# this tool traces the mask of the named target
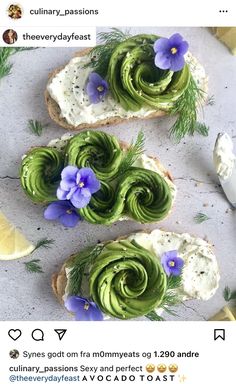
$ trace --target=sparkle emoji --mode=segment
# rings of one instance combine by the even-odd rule
[[[153,364],[147,364],[146,367],[146,371],[149,373],[153,373],[155,370],[155,365]]]
[[[176,373],[178,370],[178,365],[176,364],[170,364],[168,368],[171,373]]]
[[[167,367],[165,364],[159,364],[157,367],[158,372],[163,373],[166,371]]]

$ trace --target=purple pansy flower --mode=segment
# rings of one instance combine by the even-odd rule
[[[71,166],[69,165],[64,168],[61,174],[61,179],[60,186],[57,190],[57,198],[60,200],[70,200],[73,206],[77,208],[82,208],[86,206],[90,201],[92,194],[96,192],[100,189],[101,185],[95,174],[91,168],[82,168],[80,169],[75,166]]]
[[[80,215],[78,214],[76,210],[69,201],[56,201],[54,202],[53,202],[48,206],[44,212],[44,218],[48,220],[57,220],[57,219],[66,227],[75,227],[80,219]]]
[[[108,84],[100,75],[95,72],[91,72],[89,76],[89,80],[87,84],[86,91],[90,99],[90,102],[94,104],[99,103],[107,93],[108,91]]]
[[[169,39],[167,38],[159,38],[154,44],[154,50],[156,54],[155,57],[155,65],[159,68],[164,70],[169,69],[175,72],[180,70],[184,67],[185,63],[184,55],[188,50],[189,45],[188,45],[187,41],[184,41],[182,36],[177,33],[172,35]]]
[[[163,253],[161,260],[161,262],[166,274],[169,276],[171,275],[178,276],[181,274],[184,263],[184,261],[182,258],[178,257],[178,253],[177,250],[174,250],[170,251]]]
[[[103,319],[103,315],[101,311],[95,303],[85,298],[78,296],[69,296],[65,301],[65,306],[67,310],[74,313],[75,315],[75,320],[80,321],[102,321]]]

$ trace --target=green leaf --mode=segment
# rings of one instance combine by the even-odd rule
[[[236,300],[236,289],[235,291],[231,291],[229,287],[227,285],[224,289],[223,294],[223,296],[226,302],[228,302],[232,300]]]
[[[77,295],[81,293],[81,287],[84,273],[86,268],[93,263],[97,256],[101,253],[104,246],[103,244],[99,244],[94,247],[90,247],[81,252],[77,255],[75,255],[72,261],[69,261],[66,267],[71,268],[69,274],[69,293],[72,295]]]
[[[172,115],[178,114],[178,117],[175,123],[170,130],[171,137],[172,135],[178,143],[185,135],[194,135],[195,132],[202,134],[203,136],[207,136],[209,128],[205,124],[197,122],[197,111],[198,107],[202,105],[205,99],[205,92],[198,87],[192,76],[191,75],[190,81],[188,87],[181,97],[176,102],[174,107],[171,111]]]
[[[154,310],[145,315],[145,317],[152,321],[165,321],[165,319],[161,316],[159,316]]]
[[[206,105],[208,105],[213,106],[215,103],[215,98],[213,94],[212,96],[208,97],[207,102],[206,100]]]
[[[41,239],[40,239],[37,243],[33,252],[42,247],[47,249],[51,248],[51,246],[55,241],[53,239],[43,238]]]
[[[129,169],[140,156],[144,151],[145,139],[145,137],[143,131],[140,131],[138,134],[137,138],[135,143],[131,143],[131,144],[126,153],[122,161],[119,169],[119,173],[120,175],[122,174]]]
[[[31,273],[41,273],[45,272],[43,271],[41,266],[39,265],[40,261],[39,259],[34,259],[36,260],[32,260],[28,262],[24,262],[25,266],[27,271]]]
[[[211,218],[209,217],[205,214],[200,212],[194,217],[194,221],[198,224],[200,224],[204,222],[205,221],[209,220]]]
[[[123,32],[116,28],[111,28],[111,32],[99,32],[98,37],[102,44],[95,46],[90,52],[90,57],[91,59],[89,63],[84,66],[86,67],[92,67],[93,71],[99,74],[104,78],[106,77],[109,63],[112,54],[114,50],[117,46],[119,44],[130,36],[128,32]]]
[[[8,62],[10,61],[9,60],[10,56],[14,55],[15,53],[27,50],[35,49],[34,48],[30,48],[18,47],[15,48],[11,47],[3,47],[1,48],[0,49],[0,79],[1,79],[6,76],[10,75],[13,64]]]
[[[42,131],[45,126],[43,126],[43,124],[37,120],[32,120],[32,119],[28,121],[28,126],[32,133],[33,133],[38,136],[41,136],[42,132]]]

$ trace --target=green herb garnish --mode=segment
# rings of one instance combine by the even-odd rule
[[[107,74],[108,67],[111,56],[116,46],[125,40],[130,36],[128,32],[125,33],[120,30],[116,28],[112,28],[110,32],[102,32],[98,33],[98,37],[102,44],[96,46],[91,50],[89,54],[91,59],[90,62],[85,65],[85,67],[90,67],[97,73],[104,78]]]
[[[144,316],[147,318],[151,321],[165,321],[165,319],[161,316],[160,316],[154,311],[149,312],[147,315]]]
[[[201,213],[199,213],[194,217],[194,221],[198,224],[203,223],[203,222],[208,220],[211,218],[209,217],[205,214],[200,212]]]
[[[55,242],[53,239],[42,238],[42,239],[38,241],[33,252],[38,249],[42,247],[48,249],[52,246],[51,245]]]
[[[167,289],[164,297],[159,307],[160,308],[161,308],[166,312],[174,316],[177,316],[177,312],[170,308],[177,305],[182,304],[182,298],[175,295],[177,294],[173,291],[180,287],[182,279],[182,276],[174,276],[172,275],[167,278]],[[158,315],[155,311],[151,311],[151,312],[144,316],[150,320],[153,321],[164,321],[163,317]]]
[[[223,296],[225,300],[226,301],[228,302],[232,300],[236,300],[236,289],[235,291],[231,291],[229,287],[227,285],[224,289],[223,294]]]
[[[16,53],[22,51],[34,49],[35,48],[27,48],[19,47],[15,48],[9,47],[4,47],[0,48],[0,79],[1,79],[6,76],[8,76],[11,72],[11,71],[13,64],[11,63],[9,63],[9,58]]]
[[[170,133],[178,143],[185,135],[192,135],[197,132],[207,137],[209,128],[203,123],[199,123],[197,120],[197,111],[198,107],[202,105],[204,101],[205,97],[205,92],[198,87],[192,76],[191,75],[190,81],[188,87],[181,97],[177,100],[175,104],[170,113],[172,115],[178,114],[179,115],[174,125],[170,128]]]
[[[131,143],[130,147],[128,149],[121,163],[119,170],[119,174],[122,174],[129,169],[133,164],[140,156],[144,151],[145,139],[145,137],[143,131],[140,131],[138,134],[137,138],[135,143]]]
[[[104,246],[103,244],[99,244],[94,247],[90,247],[81,252],[73,258],[72,262],[69,262],[67,265],[68,268],[71,268],[69,275],[69,291],[71,295],[77,295],[81,293],[81,288],[83,276],[86,268],[87,267],[93,263],[97,256],[101,253]]]
[[[38,136],[41,136],[43,128],[46,126],[42,124],[42,123],[37,120],[32,120],[32,119],[28,121],[28,126],[32,133],[33,133]]]
[[[208,105],[213,106],[215,103],[215,98],[213,94],[212,96],[208,97],[207,102],[206,100],[206,105]]]
[[[37,263],[40,263],[40,260],[38,259],[34,259],[36,260],[32,260],[28,262],[24,262],[25,266],[27,271],[31,273],[42,273],[45,271],[43,271],[41,266]]]

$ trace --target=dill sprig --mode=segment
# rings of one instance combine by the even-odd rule
[[[51,246],[55,241],[53,239],[43,238],[39,240],[36,244],[35,248],[33,252],[38,249],[42,247],[43,248],[49,249]]]
[[[212,95],[209,97],[208,98],[206,102],[206,105],[213,106],[215,103],[215,99],[214,95]]]
[[[203,123],[199,123],[197,120],[197,111],[198,107],[202,105],[205,99],[205,92],[198,87],[192,76],[191,75],[190,81],[188,87],[181,97],[177,100],[175,104],[170,113],[173,115],[178,113],[178,117],[174,125],[170,128],[170,133],[178,143],[185,135],[192,135],[196,132],[207,136],[209,128]]]
[[[235,291],[231,291],[231,290],[227,285],[224,289],[223,294],[223,296],[226,302],[228,302],[232,300],[236,300],[236,289]]]
[[[143,131],[140,131],[134,144],[133,142],[132,142],[127,151],[121,163],[119,170],[119,174],[122,174],[129,169],[144,151],[145,139],[145,137]]]
[[[9,58],[16,53],[22,51],[34,49],[35,48],[14,47],[16,48],[10,47],[1,47],[0,50],[0,79],[1,79],[6,76],[10,75],[13,65],[12,63],[9,63]]]
[[[69,273],[69,291],[71,295],[76,295],[80,294],[81,290],[82,281],[85,270],[89,265],[91,265],[98,255],[101,253],[104,246],[103,244],[99,244],[94,247],[90,247],[81,252],[73,258],[72,262],[67,264],[68,269],[71,265],[71,269]]]
[[[151,321],[165,321],[165,319],[161,316],[159,316],[154,310],[145,315],[146,319],[147,318]]]
[[[177,315],[176,311],[170,308],[177,305],[182,304],[182,297],[176,294],[175,290],[179,288],[181,286],[182,276],[176,276],[170,275],[172,276],[167,277],[167,287],[166,292],[159,308],[161,308],[166,312],[174,316],[178,316]],[[144,316],[150,320],[153,321],[164,321],[163,317],[158,315],[155,311],[151,311],[151,312]]]
[[[205,214],[200,212],[194,217],[194,221],[198,224],[200,224],[204,222],[205,221],[209,220],[211,218],[209,217]]]
[[[42,135],[42,131],[45,126],[46,125],[44,125],[40,122],[37,120],[30,119],[28,122],[28,126],[32,133],[33,133],[38,136],[41,136]]]
[[[45,272],[43,271],[41,266],[39,265],[40,261],[39,259],[36,259],[32,260],[28,262],[24,262],[25,266],[27,271],[31,273],[41,273]]]
[[[104,78],[106,77],[109,63],[112,54],[117,45],[124,41],[130,36],[128,32],[123,32],[116,28],[111,28],[111,31],[107,32],[102,32],[98,33],[98,37],[102,44],[95,46],[90,52],[90,62],[85,65],[85,67],[92,67],[93,71],[99,74]]]

